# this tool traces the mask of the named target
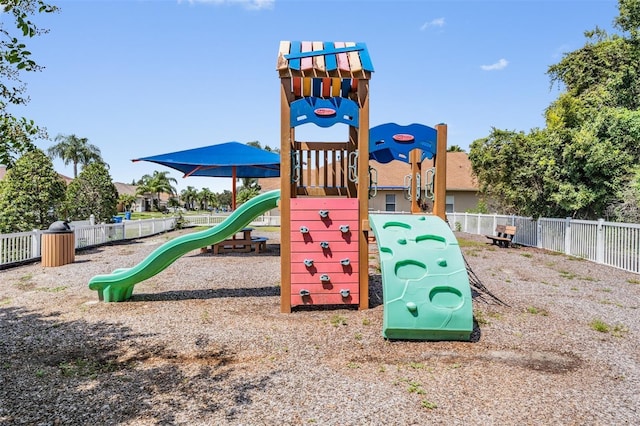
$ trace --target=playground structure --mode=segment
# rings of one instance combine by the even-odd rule
[[[383,336],[395,339],[440,340],[469,340],[473,325],[469,281],[463,258],[454,235],[445,221],[446,125],[440,124],[433,128],[418,123],[403,127],[392,122],[369,129],[369,82],[373,69],[365,43],[309,42],[282,41],[280,45],[277,66],[281,82],[281,134],[280,169],[281,189],[262,194],[243,204],[222,223],[211,229],[181,236],[162,245],[136,266],[93,277],[88,285],[105,303],[130,299],[135,284],[160,272],[187,252],[223,241],[249,224],[253,218],[278,206],[281,212],[281,312],[290,313],[293,307],[312,305],[353,305],[361,309],[369,308],[368,244],[370,231],[374,232],[379,245],[384,297]],[[368,215],[368,197],[375,195],[375,171],[369,167],[369,158],[384,163],[396,160],[412,163],[412,172],[407,189],[412,201],[412,215]],[[348,140],[344,142],[297,141],[295,128],[306,123],[328,128],[338,123],[348,125]],[[422,215],[418,202],[421,193],[434,198],[433,215]],[[425,158],[434,159],[436,169],[422,172],[421,164]]]
[[[379,243],[383,275],[384,315],[383,335],[388,338],[469,340],[472,329],[471,295],[465,266],[455,237],[445,222],[446,162],[446,125],[440,124],[436,129],[418,124],[405,126],[389,123],[369,129],[369,87],[373,66],[365,43],[281,41],[276,68],[281,82],[281,201],[281,312],[288,313],[294,306],[315,305],[357,305],[359,309],[368,309],[368,238],[371,225]],[[368,166],[370,157],[382,163],[398,159],[412,164],[412,172],[408,187],[414,215],[421,212],[418,202],[421,191],[421,164],[424,158],[435,158],[435,167],[425,191],[433,195],[435,216],[393,215],[368,215],[368,200],[375,192],[375,171]],[[322,128],[344,123],[349,128],[346,142],[296,141],[296,127],[312,123]]]

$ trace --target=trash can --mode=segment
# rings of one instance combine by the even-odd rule
[[[66,221],[56,221],[42,234],[41,241],[41,262],[43,267],[56,267],[75,262],[75,242],[74,233],[71,229]]]
[[[113,216],[112,219],[114,223],[122,223],[122,217],[120,216]]]
[[[132,212],[128,211],[126,212],[125,213],[125,217],[124,215],[125,220],[130,220],[131,218],[131,213]]]

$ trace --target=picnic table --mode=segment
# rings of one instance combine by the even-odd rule
[[[211,251],[215,254],[219,254],[229,252],[243,252],[245,253],[253,251],[257,253],[266,249],[266,244],[267,238],[252,236],[253,228],[244,228],[230,238],[220,242],[211,246]],[[210,251],[209,250],[208,246],[202,250]]]

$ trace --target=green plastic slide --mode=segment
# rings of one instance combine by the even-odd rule
[[[370,214],[369,218],[379,247],[383,290],[383,337],[391,339],[426,340],[452,340],[469,341],[473,328],[472,298],[466,266],[455,236],[447,224],[437,216],[384,214]]]
[[[152,277],[166,268],[183,255],[193,250],[218,243],[234,235],[243,229],[255,218],[276,207],[280,196],[280,190],[274,190],[259,195],[243,204],[221,223],[210,229],[180,236],[163,244],[147,256],[144,260],[134,267],[126,269],[115,269],[112,274],[94,276],[89,282],[89,289],[98,291],[99,299],[106,302],[118,302],[127,300],[131,297],[135,284]]]

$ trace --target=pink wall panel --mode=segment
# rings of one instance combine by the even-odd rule
[[[292,262],[291,267],[292,273],[297,273],[313,275],[318,275],[322,273],[343,273],[343,274],[355,277],[358,273],[358,263],[349,256],[351,263],[346,266],[340,265],[340,260],[341,260],[348,256],[342,256],[330,262],[323,261],[319,261],[319,259],[313,259],[314,263],[311,267],[307,267],[302,261],[296,262]],[[306,256],[306,258],[311,258],[314,256]]]
[[[346,198],[295,198],[291,199],[291,282],[292,288],[291,305],[326,304],[346,304],[359,303],[359,266],[358,245],[359,231],[358,200]],[[304,263],[305,258],[314,260],[313,266],[307,267]],[[299,293],[301,289],[308,291],[310,296],[301,297]],[[343,233],[339,228],[343,225],[348,225],[350,231]],[[350,293],[348,297],[343,297],[339,291],[348,289]],[[343,266],[339,261],[349,258],[349,265]],[[327,217],[322,217],[319,213],[320,209],[328,212]],[[328,283],[320,280],[326,274],[329,278]],[[320,242],[328,242],[328,248],[322,248]],[[308,232],[300,232],[301,227],[307,228]]]
[[[315,209],[353,210],[358,211],[358,200],[355,198],[338,198],[325,197],[321,198],[291,198],[291,210],[301,210],[308,209],[317,210]]]
[[[359,295],[352,293],[348,298],[343,298],[339,293],[333,294],[320,294],[316,293],[306,297],[302,297],[296,292],[292,290],[291,301],[291,305],[295,306],[304,305],[346,305],[359,304]]]

